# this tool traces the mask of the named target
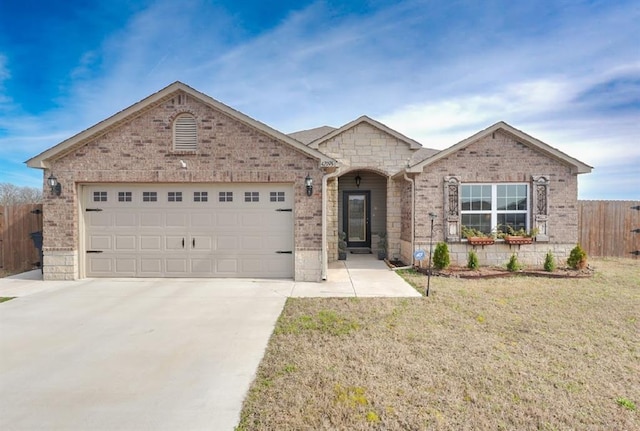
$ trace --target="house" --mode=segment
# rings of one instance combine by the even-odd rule
[[[515,250],[524,262],[540,263],[549,249],[562,258],[577,242],[577,174],[590,172],[591,167],[501,121],[442,152],[430,149],[365,115],[337,129],[327,126],[286,135],[227,106],[178,81],[126,109],[26,161],[28,166],[44,170],[44,277],[49,280],[94,277],[233,277],[292,278],[299,281],[320,281],[326,278],[328,263],[337,259],[338,232],[345,231],[351,251],[376,252],[379,234],[387,233],[389,256],[414,264],[414,250],[427,248],[431,238],[430,212],[435,214],[433,241],[448,240],[454,262],[463,263],[471,246],[460,234],[462,223],[487,231],[502,223],[539,231],[534,244],[515,247],[500,243],[478,250],[481,264],[504,263]]]

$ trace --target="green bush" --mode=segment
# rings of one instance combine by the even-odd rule
[[[450,259],[449,252],[447,244],[443,242],[439,242],[436,246],[433,256],[433,264],[435,269],[441,270],[447,268],[450,264]]]
[[[587,265],[587,254],[578,243],[571,251],[568,259],[567,260],[567,264],[570,268],[575,269],[584,269]]]
[[[507,264],[507,268],[510,272],[514,272],[519,270],[523,267],[522,266],[518,261],[516,254],[512,254],[508,263]]]
[[[552,252],[548,251],[545,257],[544,265],[543,266],[545,271],[549,272],[553,272],[556,268],[555,258]]]
[[[471,250],[468,254],[467,267],[470,269],[477,269],[479,266],[479,262],[478,257],[475,251]]]

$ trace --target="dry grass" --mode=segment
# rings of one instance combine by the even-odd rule
[[[520,277],[504,279],[474,280],[432,278],[430,298],[366,299],[289,299],[278,323],[243,408],[239,430],[374,429],[394,430],[453,429],[628,430],[640,428],[640,360],[640,265],[637,260],[592,261],[597,273],[590,279],[551,279]]]

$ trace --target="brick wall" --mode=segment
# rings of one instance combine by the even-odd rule
[[[425,167],[425,171],[416,177],[416,248],[423,248],[428,251],[430,228],[428,213],[435,212],[438,216],[434,225],[434,242],[446,240],[443,227],[444,207],[444,176],[459,176],[462,183],[475,182],[481,183],[524,182],[531,184],[531,175],[545,175],[549,176],[548,223],[549,243],[532,246],[523,246],[519,250],[527,261],[532,264],[540,261],[540,252],[543,259],[547,249],[552,249],[563,257],[568,247],[576,244],[578,235],[577,200],[577,175],[572,173],[570,167],[518,141],[510,134],[500,131],[475,142],[447,157]],[[486,247],[487,259],[483,264],[500,264],[507,261],[513,250],[507,246],[499,245]],[[460,257],[462,263],[466,262],[466,244],[458,245],[453,244],[449,247],[454,251],[453,262]],[[526,256],[527,251],[534,251],[534,255]],[[410,261],[410,256],[403,255],[403,259]]]
[[[51,164],[51,169],[44,172],[45,179],[52,171],[63,186],[62,196],[57,197],[45,192],[44,213],[44,253],[49,256],[49,267],[45,269],[45,279],[78,277],[77,251],[79,247],[78,184],[106,182],[115,183],[166,183],[273,182],[294,183],[295,199],[294,235],[296,253],[310,257],[311,263],[301,264],[296,257],[296,279],[320,278],[319,260],[322,238],[321,226],[322,208],[322,174],[318,161],[256,129],[250,127],[184,94],[179,100],[176,93],[141,113],[88,140]],[[198,149],[195,153],[173,152],[172,120],[182,112],[190,112],[196,117],[198,129]],[[314,179],[314,195],[307,197],[303,180],[308,174]],[[179,160],[185,160],[189,169],[181,169]],[[60,262],[65,262],[65,269]]]

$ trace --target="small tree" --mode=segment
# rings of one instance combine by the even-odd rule
[[[439,242],[436,246],[433,256],[433,264],[436,269],[441,270],[447,268],[450,264],[450,258],[447,244],[443,242]]]
[[[477,269],[479,266],[479,262],[478,257],[475,251],[471,250],[468,254],[467,265],[468,268],[474,270],[472,269]]]
[[[543,266],[545,271],[549,272],[553,272],[555,270],[556,266],[555,259],[553,253],[550,251],[548,251],[545,257],[544,265]]]
[[[567,264],[570,268],[575,269],[582,269],[586,268],[587,264],[587,255],[583,248],[578,243],[571,251],[568,259],[567,260]]]
[[[512,254],[508,263],[507,262],[507,267],[508,271],[513,272],[520,270],[522,266],[518,261],[516,254],[514,254],[516,253]]]

